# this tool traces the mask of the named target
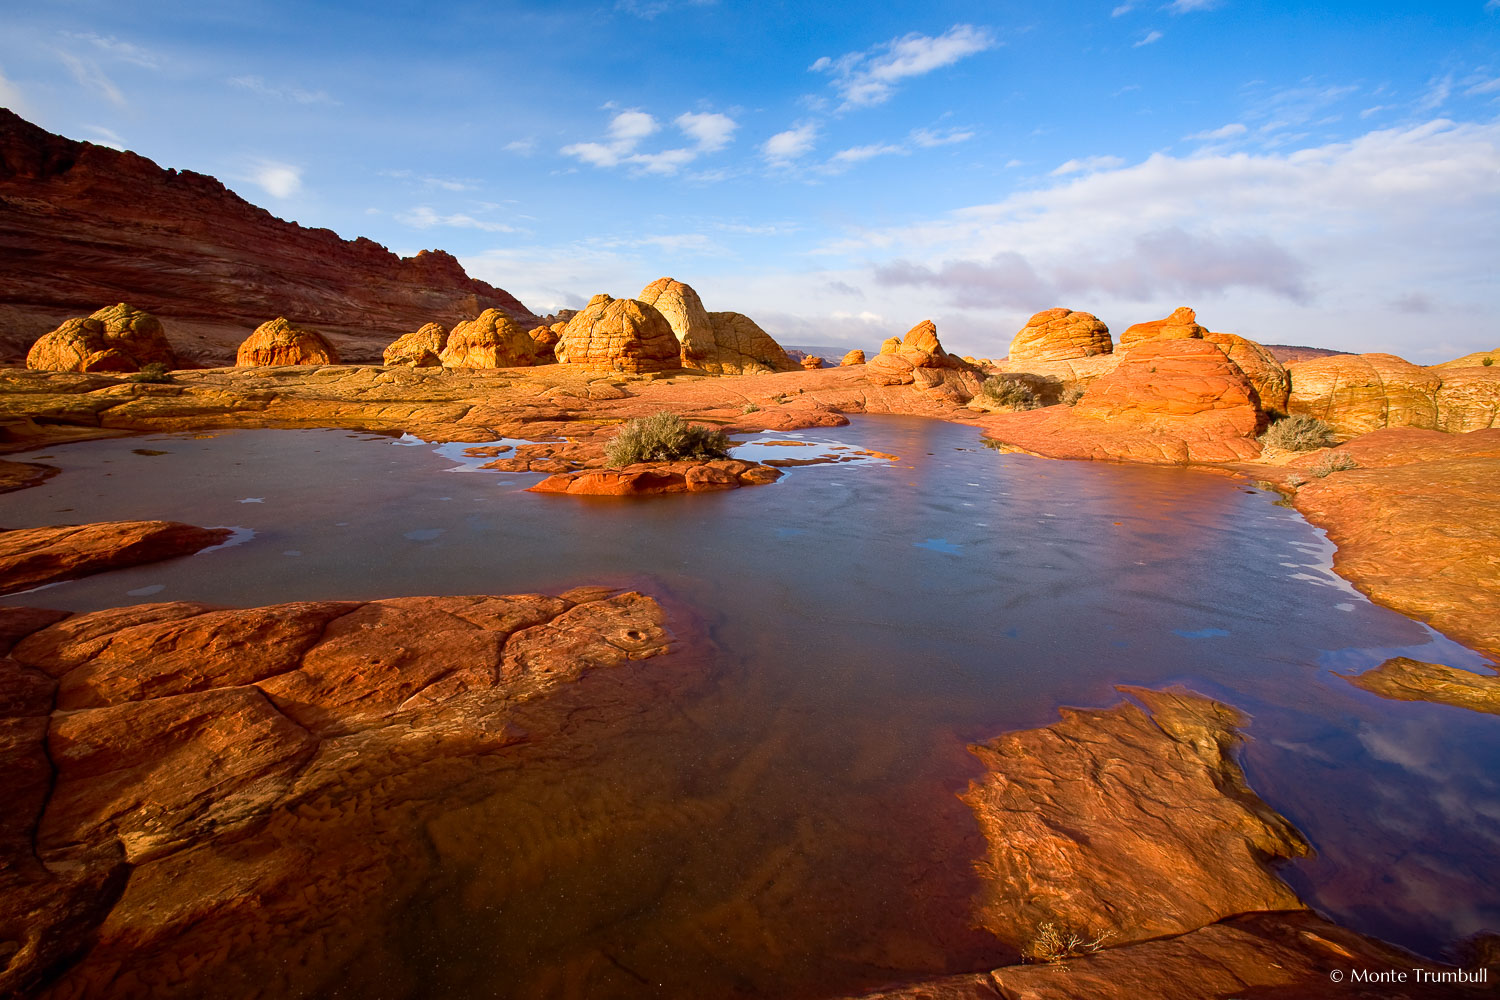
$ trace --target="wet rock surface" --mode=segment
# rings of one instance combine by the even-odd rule
[[[589,676],[661,655],[672,645],[661,606],[639,593],[583,588],[564,595],[442,597],[286,605],[238,611],[177,602],[77,615],[7,608],[0,625],[11,655],[0,660],[0,779],[8,806],[0,834],[0,938],[16,943],[0,973],[0,990],[31,991],[49,980],[46,996],[291,995],[307,991],[336,970],[343,955],[371,932],[369,923],[416,889],[425,867],[420,814],[470,782],[519,764],[527,746],[566,726],[582,705],[551,704],[551,696]],[[593,689],[585,714],[599,725],[645,695],[640,676],[626,671],[617,686]]]
[[[171,521],[122,521],[73,526],[60,526],[0,531],[0,593],[9,593],[94,573],[190,554],[224,541],[232,532],[226,528],[209,529]]]
[[[1385,661],[1377,667],[1358,675],[1341,675],[1352,684],[1382,697],[1407,701],[1429,701],[1486,713],[1500,715],[1500,676],[1480,674],[1440,664],[1436,664],[1404,657],[1395,657]]]

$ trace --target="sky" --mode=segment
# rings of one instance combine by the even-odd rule
[[[414,3],[0,1],[0,103],[55,133],[135,150],[162,165],[207,173],[284,219],[376,240],[403,255],[441,247],[539,313],[580,306],[597,291],[628,297],[664,274],[694,285],[709,309],[746,312],[785,344],[869,348],[929,317],[952,352],[999,358],[1031,313],[1060,305],[1097,314],[1115,332],[1189,304],[1206,327],[1266,342],[1394,353],[1425,364],[1500,346],[1500,0],[1294,3],[1224,0],[754,4],[724,0]]]

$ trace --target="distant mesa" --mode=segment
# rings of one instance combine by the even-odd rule
[[[606,294],[598,294],[568,322],[556,347],[557,362],[629,373],[653,373],[680,368],[680,344],[666,318],[652,305],[633,299],[616,299]]]
[[[169,369],[177,367],[178,360],[157,317],[122,303],[95,311],[90,316],[67,319],[58,328],[42,336],[31,347],[26,356],[26,367],[36,370],[82,372],[136,372],[146,364],[160,364]]]
[[[1092,314],[1059,307],[1036,313],[1014,337],[1010,345],[1009,360],[1015,364],[1075,360],[1110,354],[1114,350],[1108,327]]]
[[[283,316],[262,324],[239,346],[236,358],[236,367],[260,367],[338,364],[340,360],[337,350],[318,331],[294,325]]]
[[[430,321],[453,325],[496,307],[526,328],[537,324],[534,315],[510,293],[468,276],[453,255],[430,250],[402,259],[370,239],[345,240],[327,229],[310,229],[282,220],[238,197],[211,176],[162,168],[144,157],[52,134],[0,108],[0,244],[6,247],[5,279],[0,294],[0,354],[20,358],[36,337],[107,302],[129,301],[164,322],[180,360],[228,365],[245,334],[268,316],[284,315],[315,326],[340,344],[347,360],[375,362],[391,340]]]

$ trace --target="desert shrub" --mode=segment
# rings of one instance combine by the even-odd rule
[[[1306,415],[1298,414],[1281,418],[1272,423],[1259,439],[1262,446],[1292,452],[1310,451],[1335,444],[1334,430],[1322,420]]]
[[[1033,962],[1057,964],[1071,958],[1095,953],[1101,950],[1110,933],[1104,932],[1092,937],[1075,932],[1058,929],[1052,922],[1040,924],[1035,936],[1028,946],[1024,957]]]
[[[757,412],[761,409],[755,402],[746,402],[742,409],[742,413],[747,414]]]
[[[694,458],[722,458],[728,456],[729,440],[723,431],[697,425],[689,425],[675,414],[664,411],[651,416],[628,421],[604,449],[608,466],[618,468],[645,461],[669,461]]]
[[[1481,362],[1482,365],[1487,367],[1493,365],[1494,361],[1493,357],[1485,357]]]
[[[986,380],[980,389],[986,402],[1019,410],[1035,409],[1039,404],[1035,392],[1023,383],[1007,379],[1000,375]]]
[[[1352,456],[1345,452],[1331,452],[1324,455],[1307,467],[1307,472],[1316,477],[1323,478],[1335,471],[1345,471],[1358,468],[1358,464]]]
[[[169,383],[174,381],[166,365],[159,362],[151,362],[142,366],[138,372],[129,376],[128,381],[135,383],[150,383],[154,384]]]
[[[1061,395],[1060,400],[1064,405],[1075,406],[1084,397],[1084,389],[1075,386],[1067,389]]]

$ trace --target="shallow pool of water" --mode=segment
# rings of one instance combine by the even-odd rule
[[[9,527],[134,518],[165,518],[240,528],[232,544],[194,556],[12,595],[4,602],[86,610],[150,601],[191,600],[246,606],[304,599],[546,591],[604,582],[663,595],[695,614],[715,644],[708,681],[606,753],[619,778],[518,803],[503,792],[432,820],[435,838],[445,828],[585,830],[562,851],[539,841],[455,853],[392,928],[372,928],[419,989],[391,995],[614,995],[819,996],[921,975],[983,968],[1012,954],[968,925],[978,831],[955,796],[976,773],[966,743],[1055,720],[1058,705],[1112,705],[1115,684],[1185,684],[1250,713],[1245,763],[1252,787],[1305,831],[1319,854],[1283,871],[1308,902],[1339,921],[1429,953],[1500,919],[1500,724],[1464,710],[1380,700],[1339,679],[1400,653],[1471,668],[1483,659],[1405,617],[1371,604],[1330,571],[1331,545],[1276,497],[1204,471],[1041,460],[982,449],[975,430],[917,418],[865,418],[845,428],[763,436],[890,452],[900,458],[792,469],[778,484],[723,493],[626,501],[525,494],[538,475],[476,471],[458,447],[332,431],[242,431],[91,442],[31,454],[65,470],[38,488],[0,496],[0,522]],[[534,874],[521,889],[510,876],[523,861]],[[601,963],[619,974],[588,979]]]

